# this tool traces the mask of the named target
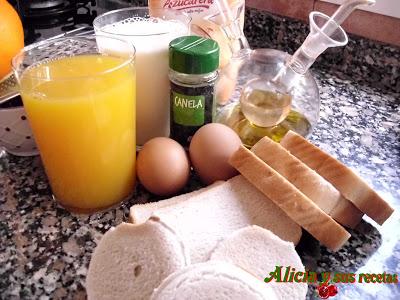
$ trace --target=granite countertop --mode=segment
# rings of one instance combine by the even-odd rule
[[[385,199],[398,211],[383,226],[379,226],[366,217],[356,229],[351,231],[352,237],[340,251],[334,253],[321,246],[306,234],[297,248],[307,268],[315,272],[380,273],[400,274],[400,268],[400,150],[399,146],[400,138],[400,49],[394,48],[351,36],[349,45],[341,49],[327,52],[312,68],[319,85],[321,98],[321,118],[310,139],[316,144],[342,161],[358,173]],[[7,154],[3,150],[0,160],[0,299],[85,299],[85,277],[92,252],[104,232],[127,219],[129,208],[132,204],[160,200],[145,192],[142,187],[138,185],[136,196],[112,210],[88,216],[71,214],[60,207],[52,200],[49,186],[39,157],[22,158]],[[301,43],[308,31],[307,25],[249,9],[246,13],[246,33],[253,47],[276,48],[292,53]],[[400,299],[399,284],[366,284],[356,283],[338,285],[339,293],[334,299]],[[201,186],[194,174],[184,192],[196,189]],[[315,286],[309,286],[308,298],[316,298]]]

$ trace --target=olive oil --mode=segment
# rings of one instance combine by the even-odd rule
[[[258,89],[245,88],[241,96],[240,100],[242,112],[248,120],[254,124],[261,127],[269,127],[274,126],[282,122],[289,114],[291,107],[291,101],[292,97],[288,94],[275,91],[262,90]]]
[[[262,138],[266,136],[277,142],[279,142],[289,130],[295,131],[304,137],[310,133],[312,128],[311,124],[304,115],[298,112],[293,108],[290,109],[285,119],[280,123],[274,126],[266,127],[258,126],[252,123],[246,118],[241,110],[240,103],[232,106],[229,109],[225,108],[217,117],[216,121],[224,124],[232,128],[240,137],[244,146],[250,148]]]

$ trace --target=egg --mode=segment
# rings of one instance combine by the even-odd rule
[[[204,183],[209,184],[219,180],[226,180],[239,173],[228,163],[228,161],[231,155],[238,149],[241,144],[241,141],[238,135],[230,128],[222,124],[216,123],[211,123],[202,127],[194,134],[189,147],[190,158],[194,169]]]
[[[189,178],[190,168],[188,157],[183,147],[178,143],[171,139],[163,137],[158,137],[146,142],[139,154],[137,160],[137,174],[140,181],[145,188],[152,193],[161,196],[169,196],[177,193],[185,186]]]

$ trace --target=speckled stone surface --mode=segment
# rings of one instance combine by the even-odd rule
[[[310,270],[318,272],[400,273],[400,125],[400,89],[399,78],[400,50],[360,39],[351,37],[348,49],[327,54],[314,65],[313,72],[319,84],[321,97],[321,118],[311,137],[313,142],[345,163],[358,173],[398,211],[382,226],[378,226],[367,217],[356,229],[351,231],[352,237],[342,250],[334,253],[321,246],[305,233],[298,248],[304,263]],[[1,152],[0,169],[0,299],[85,299],[85,277],[92,252],[105,231],[127,219],[129,207],[133,204],[161,200],[145,192],[142,187],[138,186],[136,195],[113,210],[88,216],[71,214],[52,201],[50,189],[39,158],[20,158]],[[292,53],[300,44],[308,30],[306,25],[251,10],[247,12],[246,32],[253,47],[273,47]],[[339,285],[339,294],[334,299],[400,299],[399,284],[364,284],[356,283]],[[194,175],[184,192],[196,189],[201,186]],[[317,298],[314,285],[309,287],[308,299]]]

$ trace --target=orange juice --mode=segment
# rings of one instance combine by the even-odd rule
[[[130,195],[133,190],[135,178],[135,103],[136,99],[135,88],[135,73],[133,63],[120,58],[93,54],[62,58],[30,67],[22,75],[20,82],[22,98],[54,195],[59,202],[70,210],[81,211],[89,211],[109,207]],[[42,80],[45,74],[49,80]]]

